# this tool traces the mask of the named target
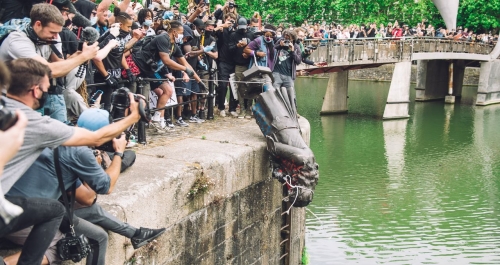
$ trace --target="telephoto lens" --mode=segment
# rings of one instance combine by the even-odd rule
[[[17,114],[13,111],[8,110],[5,106],[5,103],[3,99],[0,99],[0,130],[3,131],[7,130],[15,124],[16,124],[18,117],[17,119]]]

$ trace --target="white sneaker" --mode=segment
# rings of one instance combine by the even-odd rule
[[[219,114],[221,117],[226,117],[226,115],[225,110],[221,110]]]
[[[155,112],[154,116],[152,117],[152,121],[155,122],[160,122],[161,118],[160,114],[159,112]]]
[[[163,119],[162,119],[158,122],[155,121],[151,122],[151,123],[154,128],[159,132],[165,132],[170,130],[170,129],[166,123],[167,122]]]
[[[232,111],[230,112],[231,116],[236,117],[238,117],[238,115],[236,111]]]
[[[241,110],[239,115],[238,116],[239,119],[244,119],[246,115],[246,111],[244,110],[245,109]]]

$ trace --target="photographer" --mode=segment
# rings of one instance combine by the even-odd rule
[[[294,81],[296,77],[296,66],[302,62],[301,52],[298,44],[296,44],[296,36],[293,31],[285,30],[283,34],[283,38],[279,39],[275,45],[275,49],[277,50],[275,57],[275,65],[273,71],[274,82],[273,85],[275,89],[279,89],[283,86],[286,87],[290,102],[293,106],[293,111],[296,112],[296,100],[294,86]]]
[[[302,28],[298,28],[294,30],[297,36],[297,40],[296,43],[299,44],[302,60],[303,63],[314,66],[319,66],[318,64],[308,59],[307,59],[317,47],[318,46],[311,45],[306,48],[305,48],[303,43],[305,39],[305,32]]]
[[[88,147],[59,147],[59,160],[65,189],[69,190],[75,182],[81,181],[95,192],[94,203],[97,198],[97,194],[111,194],[118,180],[121,169],[121,163],[126,144],[125,135],[118,139],[113,139],[113,146],[115,150],[115,154],[111,163],[105,171],[98,162],[92,150]],[[8,195],[32,198],[40,198],[57,199],[62,195],[58,185],[58,179],[53,177],[56,173],[54,163],[53,150],[46,148],[34,163],[9,191]],[[104,210],[95,208],[81,210],[82,216],[91,217],[89,220],[77,218],[75,229],[76,235],[83,234],[88,238],[93,249],[92,254],[87,257],[87,265],[104,264],[108,240],[107,233],[92,223],[91,220],[103,220],[99,213],[104,214]],[[144,228],[138,229],[122,223],[114,218],[113,230],[126,230],[125,234],[131,238],[134,248],[140,247],[163,233],[165,229],[150,229]],[[90,109],[82,113],[77,123],[78,127],[92,131],[96,131],[109,124],[109,115],[106,111],[98,109]],[[90,211],[96,213],[96,209],[98,216],[89,216],[86,212]],[[79,216],[76,210],[75,215]]]
[[[60,40],[58,33],[61,32],[65,23],[63,16],[56,6],[43,3],[34,5],[30,12],[31,23],[25,30],[12,32],[7,37],[2,44],[0,48],[0,60],[5,61],[21,58],[32,58],[44,64],[48,65],[54,78],[66,76],[70,71],[96,56],[99,49],[97,43],[91,46],[84,44],[82,51],[65,60],[59,57],[61,54],[61,44],[53,45],[54,41]],[[66,120],[66,109],[62,92],[61,86],[52,86],[49,92],[47,106],[50,106],[53,117],[62,121]],[[44,107],[43,104],[40,108]]]
[[[248,26],[246,18],[240,17],[242,18],[238,19],[236,31],[232,32],[230,36],[229,45],[229,50],[235,64],[235,77],[237,82],[243,80],[243,72],[247,70],[249,66],[250,62],[250,57],[244,53],[244,49],[254,38],[254,34],[246,30]],[[240,107],[240,112],[237,118],[251,118],[251,112],[250,109],[252,103],[248,104],[249,100],[244,99],[241,95],[238,96]],[[246,110],[250,111],[247,114]]]
[[[15,182],[20,178],[46,147],[54,148],[61,145],[70,146],[99,146],[119,135],[140,118],[138,104],[131,93],[129,96],[130,100],[130,115],[119,121],[92,132],[82,128],[68,126],[46,116],[42,116],[32,109],[41,106],[48,92],[50,71],[49,67],[33,59],[25,58],[7,62],[7,66],[12,71],[12,81],[7,93],[7,97],[3,97],[8,108],[22,110],[28,119],[28,126],[25,133],[24,142],[20,150],[12,160],[7,163],[0,181],[4,192],[8,192]],[[7,197],[9,201],[22,207],[24,211],[18,218],[16,224],[10,225],[5,230],[9,232],[13,232],[29,226],[35,224],[23,248],[24,250],[19,264],[40,264],[43,255],[55,233],[65,211],[63,206],[58,201],[47,199],[35,199],[19,197]]]
[[[214,14],[215,20],[223,20],[223,18],[225,18],[227,14],[231,14],[235,15],[237,21],[240,17],[237,11],[238,5],[233,2],[235,1],[227,1],[222,8],[215,11]]]
[[[245,47],[244,52],[248,55],[253,65],[254,61],[254,54],[257,59],[257,64],[260,66],[264,66],[268,67],[272,70],[274,66],[275,52],[276,54],[274,47],[276,35],[276,27],[270,24],[266,24],[263,31],[264,35],[258,37],[251,41],[248,46]]]
[[[220,112],[220,116],[224,117],[226,116],[225,105],[227,90],[230,74],[234,73],[235,69],[234,61],[230,53],[229,48],[230,35],[233,31],[233,26],[236,20],[236,16],[229,12],[224,18],[224,23],[214,29],[217,39],[217,48],[219,52],[217,61],[219,82],[217,88],[216,103]],[[236,109],[238,103],[234,98],[231,88],[230,91],[229,110],[230,114],[235,117],[237,116]]]

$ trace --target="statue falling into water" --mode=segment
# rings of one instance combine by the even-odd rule
[[[257,123],[267,140],[267,149],[270,154],[271,165],[272,169],[272,176],[281,182],[286,184],[289,190],[289,200],[296,207],[305,207],[312,201],[316,184],[317,186],[319,176],[318,165],[315,160],[314,154],[302,138],[296,109],[292,104],[285,88],[279,89],[274,89],[272,85],[272,73],[269,68],[260,66],[254,66],[243,73],[247,82],[238,84],[238,92],[242,97],[257,100],[252,109]]]

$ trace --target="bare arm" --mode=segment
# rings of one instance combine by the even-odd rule
[[[173,70],[177,70],[184,71],[186,70],[186,67],[180,64],[171,59],[169,54],[164,52],[159,52],[160,57],[163,63],[169,68]]]
[[[216,52],[209,51],[211,52],[206,52],[206,54],[210,57],[214,59],[217,59],[218,58],[218,54],[217,50]]]
[[[52,72],[52,77],[62,77],[66,76],[69,72],[80,65],[96,56],[99,49],[97,42],[92,45],[88,46],[84,42],[84,47],[82,52],[77,55],[66,60],[59,60],[55,62],[50,63],[41,56],[36,56],[32,58],[42,63],[48,65]]]
[[[92,206],[97,197],[96,191],[92,190],[84,181],[83,185],[79,186],[76,190],[75,196],[75,200],[80,204],[84,206]]]
[[[94,59],[101,61],[105,58],[106,58],[110,51],[117,46],[118,42],[117,40],[113,39],[114,40],[110,40],[106,46],[98,51],[96,56]]]
[[[119,135],[124,131],[130,126],[135,123],[141,118],[138,112],[138,103],[134,99],[134,95],[129,93],[130,103],[130,108],[131,114],[127,116],[121,120],[110,124],[94,132],[81,128],[75,127],[74,133],[70,139],[63,143],[64,146],[99,146],[111,140],[115,137]]]

